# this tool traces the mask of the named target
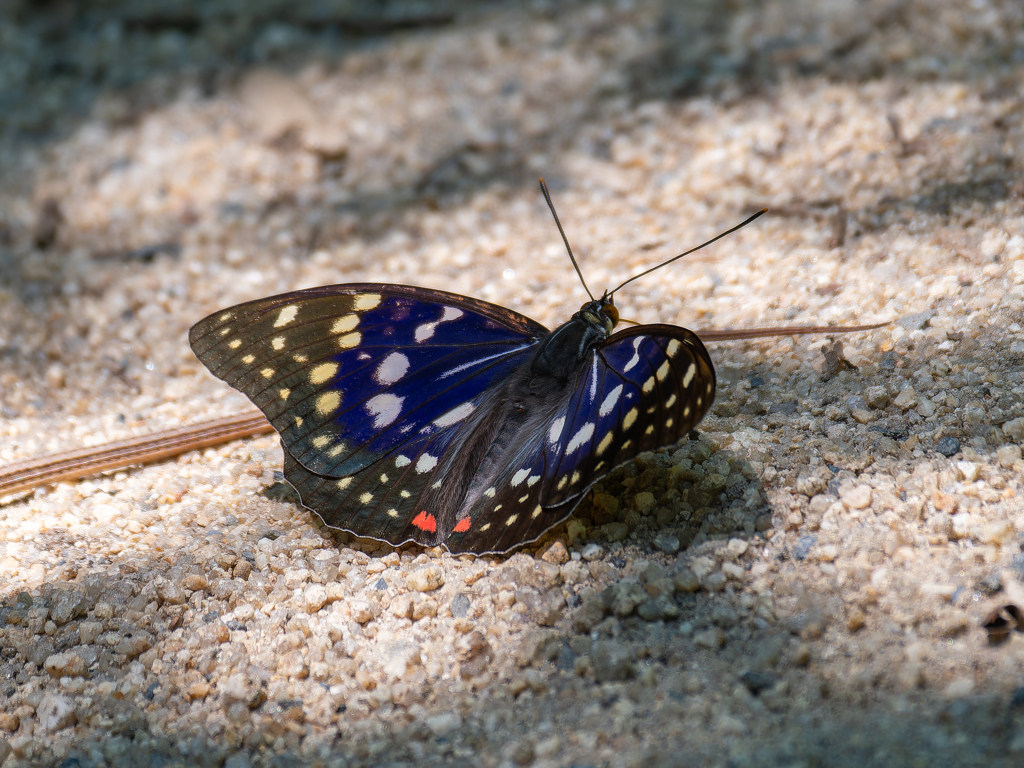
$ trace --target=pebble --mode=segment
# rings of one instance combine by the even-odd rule
[[[541,560],[549,564],[562,565],[569,561],[570,557],[565,545],[560,541],[556,540],[550,546],[546,548],[540,556]]]
[[[627,680],[632,677],[635,672],[629,649],[625,644],[614,640],[599,640],[593,644],[590,655],[594,677],[599,682],[607,682]]]
[[[426,721],[427,726],[437,737],[444,737],[458,730],[462,727],[462,717],[457,713],[450,712],[448,713],[443,713],[430,717]]]
[[[997,450],[997,461],[1002,468],[1012,468],[1016,462],[1021,460],[1022,456],[1021,447],[1017,445],[1002,445]]]
[[[312,614],[317,612],[328,602],[328,596],[326,588],[320,584],[311,584],[305,588],[303,595],[303,602],[306,612]]]
[[[867,507],[871,504],[872,498],[872,490],[870,486],[865,484],[861,484],[840,491],[840,499],[847,508],[859,510]]]
[[[670,555],[678,552],[681,545],[678,537],[671,534],[664,533],[656,536],[653,542],[655,548],[662,552]]]
[[[693,639],[695,646],[712,650],[717,650],[723,647],[726,642],[726,636],[724,631],[718,627],[712,627],[694,634]]]
[[[936,450],[941,454],[947,457],[951,457],[960,452],[961,445],[958,439],[948,436],[938,439],[936,446]]]
[[[62,695],[46,693],[41,699],[36,709],[37,722],[40,728],[46,733],[52,733],[58,730],[74,725],[77,721],[77,716],[74,704],[72,700]]]
[[[1019,417],[1002,424],[1002,431],[1006,438],[1017,444],[1024,442],[1024,417]]]
[[[734,560],[740,558],[747,552],[749,545],[744,539],[734,538],[729,540],[726,549],[729,557]]]
[[[408,586],[412,589],[419,592],[426,592],[435,590],[444,585],[445,581],[444,574],[441,568],[436,565],[429,565],[420,568],[409,574],[406,579]]]
[[[720,569],[707,575],[701,582],[703,587],[710,592],[716,592],[724,589],[728,581],[727,576]]]
[[[582,549],[581,554],[583,560],[589,562],[601,560],[604,556],[605,552],[603,548],[597,543],[589,543]]]
[[[698,591],[701,587],[701,581],[694,572],[684,567],[674,578],[674,585],[677,591],[690,593]]]
[[[914,408],[919,402],[919,398],[918,394],[913,387],[908,385],[902,389],[893,401],[894,405],[904,411]]]

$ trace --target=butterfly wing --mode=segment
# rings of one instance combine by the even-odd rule
[[[240,305],[211,315],[191,328],[189,340],[196,355],[214,374],[244,393],[261,409],[281,436],[286,455],[286,475],[307,505],[319,512],[329,525],[394,542],[415,538],[423,543],[436,543],[430,520],[417,518],[416,500],[435,479],[441,459],[458,436],[459,428],[488,390],[511,374],[547,330],[528,318],[501,307],[449,293],[412,287],[357,284],[309,289]]]
[[[605,344],[595,349],[588,364],[583,366],[565,404],[543,432],[535,435],[531,444],[509,468],[501,484],[471,512],[465,532],[456,530],[445,543],[452,552],[501,552],[538,538],[544,531],[568,517],[590,487],[617,466],[644,452],[677,442],[698,424],[714,400],[716,381],[713,364],[701,340],[691,331],[671,325],[650,325],[628,328],[610,337]]]

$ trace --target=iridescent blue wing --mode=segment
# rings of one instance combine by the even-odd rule
[[[554,418],[535,434],[488,494],[484,494],[461,522],[465,530],[455,530],[446,543],[451,552],[501,552],[533,540],[569,516],[591,486],[612,470],[640,453],[677,442],[698,424],[714,399],[716,381],[713,364],[701,340],[689,330],[669,325],[647,325],[622,330],[593,351]]]
[[[354,284],[314,288],[247,303],[218,312],[197,323],[190,331],[190,343],[197,357],[218,377],[246,394],[280,433],[284,447],[298,465],[315,474],[333,478],[349,477],[389,455],[414,457],[420,449],[425,430],[437,441],[473,411],[476,399],[514,370],[548,329],[507,309],[458,295],[414,287],[371,284]]]

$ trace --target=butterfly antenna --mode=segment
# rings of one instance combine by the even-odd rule
[[[694,252],[702,249],[748,225],[768,211],[767,207],[757,212],[739,224],[723,232],[702,244],[690,249],[679,255],[646,270],[626,280],[613,290],[609,292],[609,295],[613,295],[629,283],[678,260]]]
[[[594,297],[587,285],[569,244],[552,202],[548,189],[543,178],[540,178],[539,181],[542,192],[555,221],[556,225],[564,243],[573,266],[578,275],[585,290],[593,302]]]

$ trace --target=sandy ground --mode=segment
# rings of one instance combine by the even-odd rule
[[[0,258],[0,463],[240,412],[245,399],[208,375],[186,346],[188,326],[217,308],[291,289],[338,282],[376,281],[440,287],[505,305],[553,327],[585,300],[535,183],[545,175],[590,285],[602,289],[701,241],[767,205],[768,217],[617,296],[624,317],[700,329],[897,320],[891,327],[841,338],[788,338],[712,345],[721,387],[700,437],[643,457],[603,481],[570,522],[522,553],[478,559],[360,540],[322,528],[280,485],[280,447],[272,436],[187,455],[176,461],[0,499],[0,763],[7,766],[506,766],[1012,766],[1024,761],[1024,633],[1012,630],[997,644],[981,626],[994,610],[1024,613],[1024,514],[1019,496],[1024,436],[1024,227],[1020,155],[1024,147],[1024,8],[1012,0],[872,0],[480,4],[320,2],[182,3],[6,3],[0,14]]]

